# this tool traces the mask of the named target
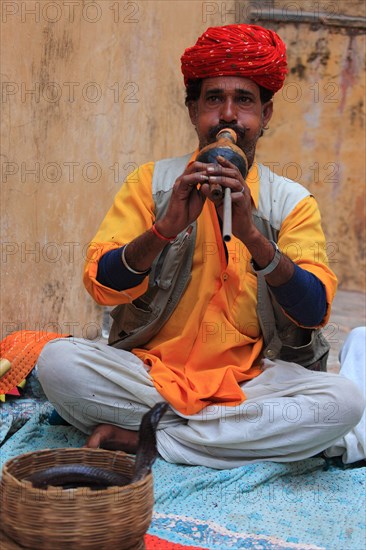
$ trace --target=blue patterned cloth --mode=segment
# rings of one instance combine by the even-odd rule
[[[317,549],[338,550],[364,550],[366,546],[365,515],[366,504],[365,497],[366,467],[343,470],[335,467],[325,470],[323,459],[314,458],[287,464],[263,462],[229,470],[218,470],[202,467],[170,464],[161,459],[157,460],[153,468],[155,500],[153,520],[148,533],[173,542],[217,550],[241,549],[272,550],[313,550]],[[23,414],[21,426],[5,440],[0,449],[1,467],[8,459],[23,453],[47,448],[80,447],[85,443],[86,436],[72,426],[54,425],[53,407],[41,396],[33,397],[37,405],[30,416]]]
[[[21,390],[23,395],[20,397],[6,396],[6,403],[1,403],[0,410],[0,445],[8,437],[19,430],[30,418],[40,415],[45,405],[48,410],[47,399],[38,380],[37,367],[30,374],[27,379],[25,390]]]

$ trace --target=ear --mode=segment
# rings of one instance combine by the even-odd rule
[[[198,109],[197,102],[195,101],[190,101],[187,106],[188,106],[188,110],[191,122],[195,127],[197,125],[198,113]]]
[[[271,100],[262,105],[262,121],[263,127],[267,126],[272,116],[273,112],[273,101]]]

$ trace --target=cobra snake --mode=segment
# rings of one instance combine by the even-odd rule
[[[111,486],[124,486],[139,481],[145,477],[151,472],[152,466],[157,456],[156,437],[156,432],[157,426],[161,418],[166,411],[168,404],[164,402],[160,402],[153,407],[143,416],[139,430],[139,443],[136,455],[134,471],[132,478],[116,471],[107,470],[102,468],[80,464],[59,465],[35,472],[23,479],[31,482],[34,488],[46,489],[49,485],[61,487],[65,489],[81,487],[88,487],[95,490],[104,489]]]

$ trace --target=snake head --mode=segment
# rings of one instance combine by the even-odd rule
[[[159,422],[169,406],[167,402],[160,402],[155,405],[143,416],[139,430],[139,444],[136,455],[135,464],[135,471],[132,481],[133,483],[143,478],[151,472],[151,468],[157,457],[156,434],[156,430]]]

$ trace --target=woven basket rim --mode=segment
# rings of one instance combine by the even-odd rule
[[[10,459],[3,465],[2,474],[3,482],[12,484],[20,487],[26,488],[31,491],[44,491],[48,493],[56,491],[60,491],[60,487],[50,486],[42,489],[33,487],[31,482],[20,478],[10,471],[11,467],[19,464],[29,458],[33,457],[35,458],[44,456],[50,453],[61,454],[65,457],[66,453],[71,455],[77,452],[90,456],[98,454],[110,457],[115,460],[119,458],[123,459],[126,458],[132,467],[134,464],[134,456],[122,451],[115,451],[103,449],[79,448],[67,447],[69,448],[44,449],[36,451],[32,451],[18,455]],[[106,496],[110,492],[115,492],[117,488],[122,491],[127,488],[138,487],[146,483],[152,476],[152,471],[143,478],[135,482],[122,486],[111,486],[104,489],[100,489]],[[95,495],[96,491],[87,487],[80,487],[72,489],[76,494],[83,492],[83,494],[88,493]],[[70,464],[76,462],[70,460]]]
[[[102,453],[106,455],[109,454],[110,456],[115,455],[119,455],[127,457],[134,459],[135,455],[127,453],[121,450],[109,450],[100,448],[78,447],[66,447],[48,448],[49,447],[34,451],[29,451],[15,456],[9,459],[4,463],[3,467],[12,463],[15,463],[18,459],[22,459],[31,455],[36,456],[40,456],[51,452],[56,454],[60,453],[69,453],[77,451],[79,452],[83,452],[86,454]]]

